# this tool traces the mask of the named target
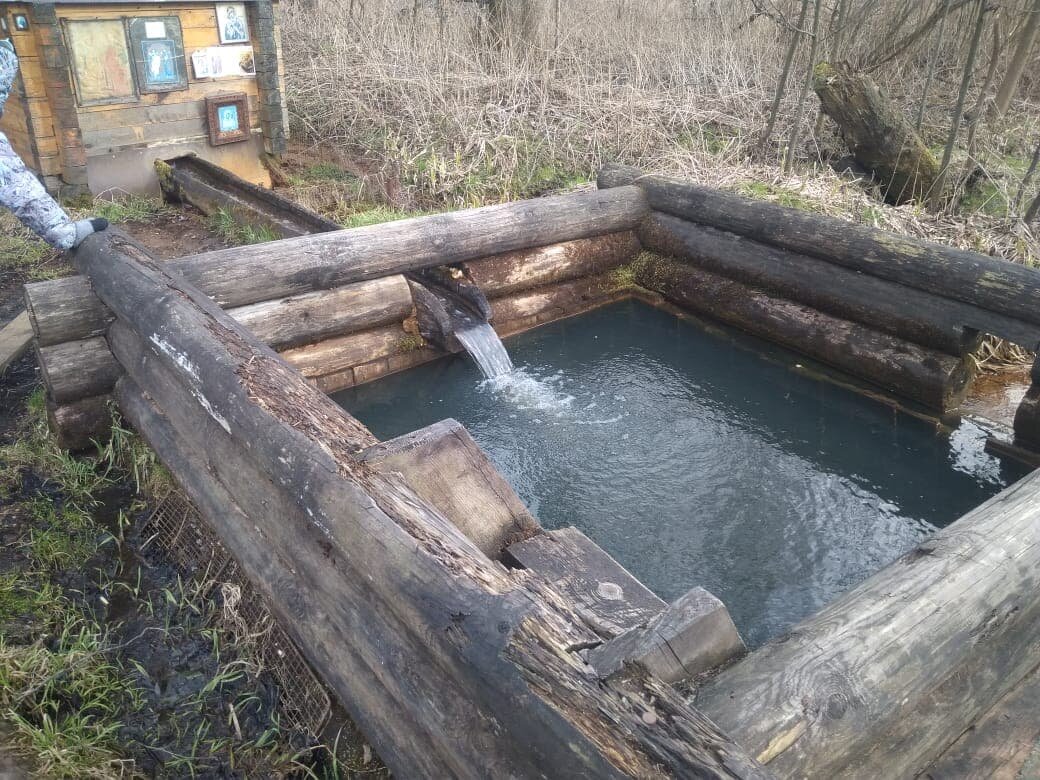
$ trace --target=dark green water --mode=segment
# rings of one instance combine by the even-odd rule
[[[485,381],[469,357],[448,358],[338,394],[334,398],[384,440],[451,416],[462,422],[505,474],[546,528],[576,525],[667,601],[700,584],[724,600],[745,640],[754,647],[780,633],[1026,473],[983,452],[985,433],[967,421],[950,437],[937,433],[935,426],[837,386],[813,380],[795,367],[798,357],[747,337],[722,338],[642,303],[625,301],[509,339],[505,342],[518,372],[498,386]]]

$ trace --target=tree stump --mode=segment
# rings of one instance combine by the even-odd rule
[[[820,99],[824,112],[839,125],[843,137],[857,161],[874,175],[881,185],[887,202],[897,205],[923,198],[931,189],[939,175],[939,165],[911,124],[868,75],[854,72],[846,66],[823,62],[816,66],[814,73],[814,89]]]

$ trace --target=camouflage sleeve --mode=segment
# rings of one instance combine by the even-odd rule
[[[13,212],[21,222],[53,246],[62,249],[68,249],[75,245],[77,237],[76,228],[69,217],[47,193],[35,175],[27,169],[24,163],[11,146],[6,136],[0,132],[0,204]],[[18,70],[18,59],[9,41],[0,41],[0,116],[8,97]]]
[[[75,245],[77,237],[75,225],[61,207],[47,192],[33,173],[27,169],[24,163],[11,146],[6,136],[0,132],[0,204],[10,210],[23,224],[56,248],[69,249]]]

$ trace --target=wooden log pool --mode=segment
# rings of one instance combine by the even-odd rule
[[[978,453],[977,471],[948,469],[957,447],[924,456],[926,436],[917,437],[905,466],[889,452],[848,470],[861,479],[878,459],[911,491],[925,463],[943,461],[945,484],[962,480],[961,502],[930,528],[874,540],[874,565],[843,570],[841,585],[820,591],[761,635],[745,628],[757,648],[745,657],[725,604],[691,578],[661,598],[570,521],[545,530],[478,445],[481,431],[439,422],[382,440],[326,396],[445,356],[420,336],[414,292],[398,275],[435,266],[483,287],[497,330],[538,339],[538,326],[636,298],[672,312],[724,322],[798,353],[782,369],[818,367],[818,377],[884,398],[889,422],[901,406],[919,417],[876,429],[887,438],[954,411],[972,376],[969,353],[984,332],[1036,349],[1040,339],[1040,272],[994,259],[899,237],[623,168],[603,171],[600,190],[229,249],[161,265],[118,230],[92,236],[74,254],[81,276],[28,286],[27,297],[53,425],[70,447],[100,433],[108,397],[153,447],[397,776],[636,777],[911,776],[923,770],[1040,662],[1040,510],[1035,473],[1000,491],[1015,476]],[[1016,444],[1038,450],[1039,367],[1015,421]],[[810,451],[835,447],[843,458],[855,457],[855,441],[795,423],[789,433]],[[601,446],[578,463],[606,483],[623,481],[621,450]],[[673,458],[671,470],[719,470],[718,486],[734,471],[709,448],[694,462]],[[650,533],[637,527],[629,532],[650,550],[672,551],[664,527]],[[906,528],[908,493],[897,511],[857,528]],[[779,405],[783,381],[737,381]],[[868,430],[871,416],[845,412],[841,424]],[[836,529],[821,523],[801,537],[805,547]],[[747,604],[732,598],[735,622],[746,625]],[[747,446],[735,461],[751,460],[757,446]],[[677,441],[693,433],[672,425]]]

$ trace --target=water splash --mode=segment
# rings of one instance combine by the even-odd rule
[[[514,369],[512,362],[504,346],[493,328],[486,321],[469,325],[456,331],[455,336],[477,363],[484,375],[490,379],[494,379],[511,373]]]

